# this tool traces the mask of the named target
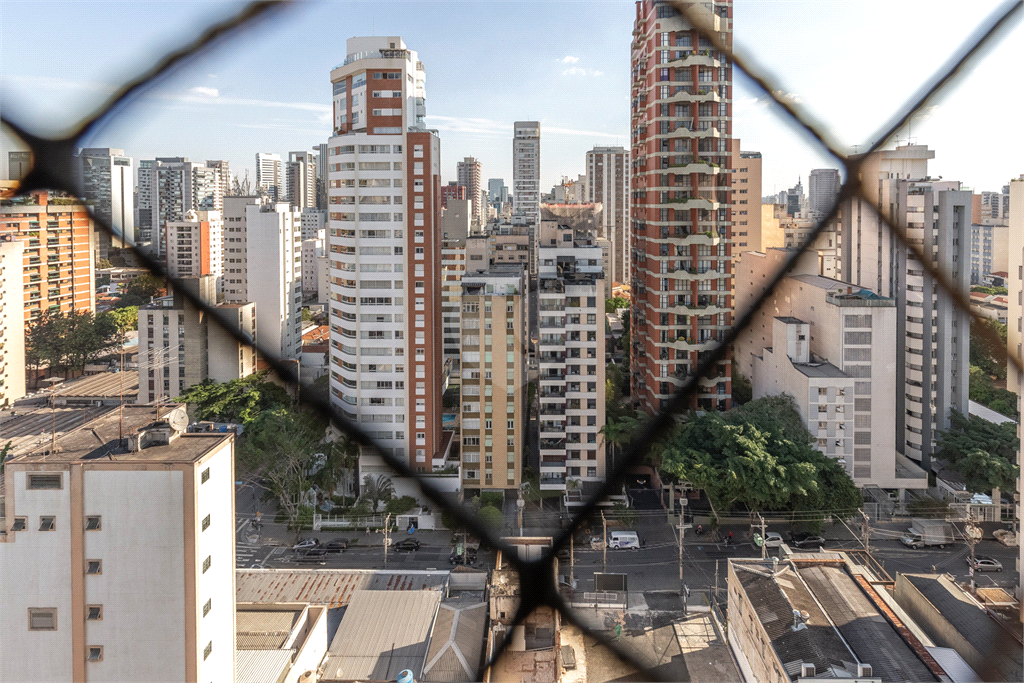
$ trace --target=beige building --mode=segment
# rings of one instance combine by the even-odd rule
[[[5,615],[0,681],[235,681],[235,606],[234,434],[183,432],[188,418],[178,406],[163,407],[156,422],[153,406],[125,405],[122,412],[110,410],[57,439],[55,453],[39,450],[17,456],[5,464],[3,504],[0,508],[0,581],[5,587],[0,603]]]
[[[1012,179],[1009,185],[1009,200],[1008,221],[1010,229],[1009,244],[1008,311],[1007,340],[1008,354],[1013,354],[1019,363],[1024,362],[1024,350],[1022,350],[1022,325],[1024,325],[1024,306],[1022,306],[1022,292],[1024,292],[1024,173],[1018,178]],[[1018,397],[1018,412],[1022,407],[1021,395],[1024,384],[1024,374],[1019,373],[1012,362],[1008,362],[1007,389],[1016,393]],[[1017,477],[1017,502],[1015,513],[1018,529],[1021,521],[1021,502],[1024,498],[1024,478]],[[1019,573],[1024,568],[1024,544],[1020,544],[1020,552],[1017,567]],[[1020,580],[1015,594],[1019,601],[1024,600],[1024,580]],[[1018,450],[1018,466],[1024,465],[1024,450]],[[1018,438],[1022,435],[1018,425]],[[1024,573],[1020,573],[1019,577],[1024,577]]]
[[[165,233],[166,245],[164,251],[167,257],[167,269],[170,277],[180,279],[213,276],[216,282],[218,295],[223,294],[224,257],[225,259],[223,239],[224,222],[220,211],[200,211],[188,210],[180,221],[168,221],[165,225]]]
[[[472,225],[479,227],[485,224],[484,206],[486,202],[482,198],[482,166],[479,160],[471,157],[467,157],[457,163],[457,184],[466,188],[466,198],[471,204]]]
[[[152,402],[180,396],[190,387],[208,379],[223,382],[248,376],[256,372],[256,354],[251,346],[240,343],[217,322],[193,305],[180,292],[139,309],[139,402]],[[229,302],[213,306],[217,314],[227,325],[235,327],[255,341],[256,335],[256,306],[249,302]],[[181,285],[210,303],[215,296],[215,282],[212,276],[185,280]]]
[[[449,199],[441,218],[442,240],[441,256],[442,260],[442,324],[443,348],[446,361],[451,363],[451,378],[457,378],[461,354],[460,327],[461,293],[461,279],[466,270],[467,261],[466,244],[471,232],[471,212],[472,206],[469,200]]]
[[[857,486],[873,485],[901,490],[927,488],[927,474],[897,452],[895,395],[897,369],[896,302],[859,287],[808,272],[814,264],[813,254],[808,254],[778,287],[736,343],[736,361],[752,383],[754,398],[785,393],[793,396],[803,421],[816,440],[817,450],[842,461]],[[740,259],[737,276],[737,304],[745,311],[793,250],[771,250],[766,254],[746,251]]]
[[[25,395],[26,387],[24,296],[24,273],[23,268],[24,242],[10,238],[0,240],[0,341],[0,407],[9,405]]]
[[[460,400],[461,404],[462,464],[463,497],[471,496],[475,490],[516,489],[521,482],[528,428],[525,409],[527,378],[526,340],[528,283],[524,265],[494,265],[487,272],[462,275],[461,316],[462,342]]]
[[[740,150],[741,141],[736,138],[730,157],[730,166],[734,171],[732,176],[733,194],[733,204],[732,209],[735,223],[734,234],[734,247],[738,253],[749,250],[760,251],[766,248],[762,243],[762,229],[760,208],[762,184],[762,156],[760,152]]]
[[[611,243],[610,259],[605,261],[609,286],[613,282],[628,283],[630,268],[630,216],[629,209],[630,187],[630,151],[622,147],[596,147],[586,153],[586,191],[584,200],[601,205],[600,223],[596,231],[598,237],[608,239]]]

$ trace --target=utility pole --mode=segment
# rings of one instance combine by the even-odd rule
[[[574,590],[575,586],[574,571],[574,535],[570,535],[570,589]]]
[[[975,564],[976,559],[975,554],[975,546],[977,542],[978,529],[975,525],[974,513],[968,507],[967,516],[967,523],[965,526],[965,537],[969,547],[970,555],[970,566],[969,570],[970,582],[970,587],[973,592],[976,588],[975,573],[976,573]]]
[[[863,534],[863,543],[866,552],[870,553],[869,518],[862,508],[860,512],[863,518],[863,524],[862,528]]]
[[[761,537],[762,541],[761,546],[761,550],[762,560],[765,560],[767,555],[766,536],[766,524],[762,515],[759,512],[758,514],[761,524],[760,526],[761,530]]]
[[[685,529],[689,526],[684,524],[684,516],[680,514],[678,528],[679,533],[678,538],[679,553],[678,558],[679,575],[680,589],[679,587],[680,595],[683,599],[683,613],[687,614],[687,594],[688,592],[684,583],[683,554],[683,541]]]
[[[385,523],[384,534],[384,568],[387,569],[387,562],[389,541],[390,521],[391,513],[388,513]]]
[[[607,525],[604,511],[602,509],[601,516],[602,514],[603,534],[602,538],[603,546],[603,567],[602,571],[606,572],[607,547],[608,543],[607,530]]]

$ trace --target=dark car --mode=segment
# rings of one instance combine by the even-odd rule
[[[476,550],[472,548],[464,548],[463,544],[459,543],[453,549],[449,559],[451,564],[472,564],[476,562],[477,558]]]
[[[322,564],[326,562],[327,551],[323,548],[313,548],[303,552],[296,558],[295,562],[310,563],[318,563]]]
[[[416,539],[407,538],[395,544],[392,548],[397,552],[406,552],[417,551],[421,545],[420,541]]]
[[[340,553],[345,551],[348,547],[348,540],[339,538],[329,541],[321,546],[327,553]]]

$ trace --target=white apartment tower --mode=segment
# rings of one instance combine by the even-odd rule
[[[80,150],[76,159],[80,186],[80,196],[90,201],[94,216],[112,228],[117,235],[126,236],[129,242],[135,240],[134,182],[133,163],[132,157],[126,157],[122,149],[102,148],[87,148]],[[111,235],[102,228],[96,227],[98,258],[107,258],[111,246],[122,247],[121,240],[112,241]]]
[[[316,179],[317,157],[309,151],[289,152],[289,160],[284,165],[284,194],[282,199],[289,202],[291,206],[300,211],[316,208]]]
[[[841,187],[841,181],[838,169],[813,169],[809,175],[808,188],[808,205],[809,211],[823,215],[827,213],[832,204],[838,197]]]
[[[188,211],[221,211],[223,207],[223,185],[220,167],[212,167],[180,157],[140,161],[138,172],[138,228],[140,240],[153,242],[156,253],[161,257],[166,255],[166,242],[164,228],[168,221],[182,221]]]
[[[878,217],[883,212],[904,227],[910,240],[933,259],[932,264],[943,270],[947,279],[967,298],[970,284],[970,236],[972,196],[955,181],[933,181],[927,177],[927,160],[935,156],[925,145],[908,145],[877,153],[864,160],[861,170],[863,184],[872,202],[854,198],[842,205],[842,275],[845,280],[897,300],[897,339],[906,339],[904,358],[897,363],[897,450],[929,470],[936,432],[948,429],[950,410],[968,414],[969,313],[961,310]]]
[[[346,417],[368,430],[382,447],[417,471],[428,472],[444,463],[441,423],[443,364],[441,313],[440,142],[436,132],[425,129],[425,70],[415,51],[409,50],[400,37],[350,37],[344,64],[332,70],[335,135],[328,141],[328,238],[331,261],[330,319],[331,325],[331,396]],[[391,472],[380,457],[366,452],[360,456],[360,476]]]
[[[539,369],[539,408],[540,489],[564,491],[567,505],[577,505],[583,502],[595,482],[603,481],[606,472],[605,445],[600,430],[605,423],[605,328],[603,272],[601,258],[602,250],[592,235],[569,228],[554,221],[545,221],[539,226],[538,301],[539,333],[538,355]]]
[[[524,452],[527,446],[526,431],[528,424],[524,419],[527,380],[526,335],[528,281],[525,264],[506,264],[493,267],[488,271],[463,275],[461,282],[461,333],[462,356],[460,393],[462,446],[461,453],[463,498],[468,497],[478,490],[516,490],[521,482]]]
[[[0,681],[235,681],[235,598],[234,433],[184,433],[188,418],[181,406],[166,406],[155,414],[153,406],[125,405],[122,414],[112,409],[57,439],[56,452],[37,450],[15,455],[4,467],[4,504],[0,509],[0,580],[6,588],[0,601],[5,612],[3,656],[0,660]]]
[[[482,186],[482,166],[479,160],[471,157],[467,157],[457,163],[457,184],[466,188],[466,198],[472,202],[472,223],[477,227],[485,225],[486,215],[484,208],[484,203],[481,198]]]
[[[0,337],[3,341],[0,345],[0,407],[9,406],[26,394],[25,351],[25,329],[24,242],[9,236],[0,241]]]
[[[281,155],[274,153],[256,153],[256,186],[274,201],[285,200],[284,171]]]
[[[513,151],[513,193],[514,215],[525,224],[538,229],[540,221],[540,201],[541,197],[540,180],[540,121],[515,121],[514,126]]]
[[[601,223],[598,229],[598,237],[610,240],[612,249],[611,260],[607,265],[606,277],[615,282],[628,283],[630,270],[629,205],[629,151],[621,147],[596,147],[586,153],[586,185],[585,198],[591,202],[602,204]]]
[[[197,278],[205,276],[214,276],[218,293],[222,293],[224,281],[224,251],[223,236],[224,224],[220,211],[200,211],[188,210],[180,221],[167,221],[165,228],[165,243],[164,251],[169,275],[174,278]]]

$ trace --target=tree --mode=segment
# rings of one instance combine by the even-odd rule
[[[190,387],[178,400],[188,404],[196,409],[199,419],[241,423],[248,428],[264,412],[277,410],[291,405],[291,400],[284,388],[266,380],[268,372],[264,371],[247,377],[223,383],[217,383],[211,380]]]
[[[146,273],[135,278],[129,282],[125,289],[125,295],[132,295],[146,299],[147,301],[165,289],[165,282],[160,278],[149,273]]]
[[[500,531],[502,525],[503,519],[501,511],[492,505],[485,505],[478,511],[477,515],[484,525],[496,534]]]
[[[1017,417],[1017,395],[1005,389],[997,387],[989,374],[980,367],[971,365],[969,369],[969,398],[974,401],[1008,417]]]
[[[614,297],[605,300],[605,305],[606,313],[614,314],[616,310],[630,307],[630,300],[623,297]]]
[[[95,266],[96,270],[110,269],[114,265],[107,259],[101,258],[96,261]]]
[[[607,444],[611,446],[612,453],[609,463],[610,467],[615,467],[619,460],[624,446],[628,445],[640,428],[640,422],[633,415],[624,415],[616,419],[608,418],[604,426],[599,431],[604,437]]]
[[[30,350],[28,355],[33,365],[47,364],[52,372],[62,372],[66,378],[71,371],[80,371],[106,347],[116,330],[110,320],[103,316],[97,317],[88,311],[71,310],[66,312],[55,310],[46,310],[29,329],[25,344]]]
[[[354,484],[351,479],[354,473],[359,454],[359,446],[346,435],[342,435],[342,437],[326,446],[324,451],[326,459],[323,465],[316,473],[313,478],[314,483],[323,491],[328,492],[332,496],[340,484],[345,484],[343,490],[347,496],[350,489],[349,484]]]
[[[1007,326],[1000,323],[996,320],[989,319],[984,322],[982,327],[972,320],[970,330],[969,365],[980,367],[986,374],[1001,380],[1006,380],[1007,358],[1006,354],[1007,334]],[[998,340],[998,344],[987,337],[994,335]],[[985,331],[990,332],[986,337]]]
[[[313,483],[310,474],[317,466],[315,455],[324,431],[324,424],[313,413],[278,409],[270,412],[264,412],[249,426],[238,450],[238,469],[252,480],[260,480],[276,499],[281,509],[285,511],[290,528],[297,528],[297,523],[302,507],[310,503],[310,495]]]
[[[100,314],[100,318],[106,318],[110,323],[115,331],[120,332],[138,329],[138,306],[129,306],[111,310],[104,313]]]
[[[366,474],[363,480],[363,498],[371,502],[371,512],[376,513],[380,502],[382,501],[386,503],[391,500],[394,495],[394,487],[390,478],[382,474],[375,479],[371,475]]]
[[[938,434],[936,457],[944,461],[964,478],[967,489],[973,493],[988,493],[995,487],[1006,489],[1014,486],[1018,473],[1016,458],[1019,442],[1016,436],[1016,424],[1012,422],[996,424],[975,416],[966,417],[953,410],[950,429]]]
[[[739,364],[733,358],[731,375],[732,381],[732,398],[735,405],[741,405],[752,401],[752,385],[750,379],[740,372]]]
[[[845,469],[836,461],[812,448],[813,438],[803,425],[792,398],[784,395],[758,399],[723,414],[711,413],[690,417],[679,429],[662,453],[661,469],[667,474],[689,482],[704,490],[718,509],[727,510],[739,503],[752,510],[789,510],[845,516],[859,507],[860,495]]]

